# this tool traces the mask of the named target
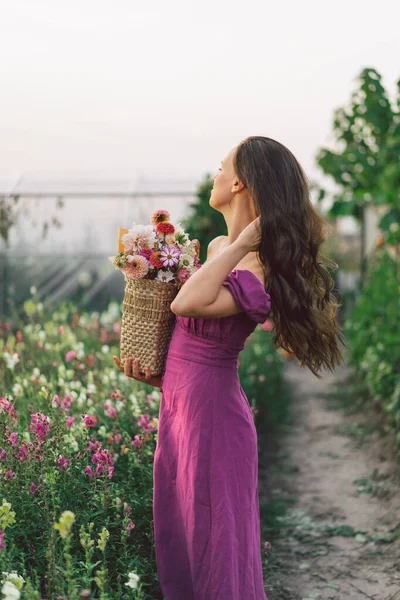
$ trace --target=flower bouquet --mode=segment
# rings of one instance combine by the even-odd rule
[[[170,212],[159,209],[151,214],[151,225],[142,225],[134,222],[130,230],[118,228],[118,254],[108,258],[115,268],[124,274],[125,282],[120,343],[120,359],[123,363],[127,357],[139,359],[140,373],[144,373],[144,368],[149,367],[152,375],[160,375],[163,371],[170,338],[176,315],[170,309],[171,303],[184,283],[201,265],[199,258],[200,244],[198,240],[191,240],[180,224],[174,225],[170,222]]]

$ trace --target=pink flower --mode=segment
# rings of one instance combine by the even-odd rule
[[[10,434],[8,438],[8,443],[14,447],[18,445],[18,432],[14,432]]]
[[[131,441],[132,445],[136,445],[139,449],[140,447],[141,449],[142,443],[140,439],[139,435],[135,435],[134,438],[135,439]]]
[[[6,472],[6,477],[9,481],[16,478],[17,477],[16,473],[9,469],[7,469]]]
[[[23,461],[27,460],[28,456],[27,449],[25,444],[21,445],[19,452],[16,456],[18,458]]]
[[[120,335],[121,329],[120,324],[117,322],[115,322],[112,328],[114,333],[118,335],[119,333]]]
[[[68,416],[66,420],[66,425],[67,429],[70,429],[74,423],[75,421],[75,417],[73,416]]]
[[[88,444],[88,450],[94,452],[101,448],[101,443],[100,441],[96,441],[94,442],[90,441]]]
[[[108,467],[108,478],[111,479],[114,474],[114,467],[112,466],[110,467]]]
[[[270,542],[266,541],[264,544],[265,553],[266,552],[267,552],[271,549],[271,545]]]
[[[262,329],[265,331],[271,331],[273,328],[273,324],[271,320],[269,319],[267,319],[262,325]]]
[[[50,421],[49,417],[39,412],[31,415],[31,424],[29,429],[34,432],[40,441],[44,442],[49,434],[50,432],[50,424],[49,426]]]
[[[95,470],[95,475],[98,476],[102,474],[100,473],[102,473],[104,469],[103,465],[99,464],[97,464],[96,471]]]
[[[0,551],[2,551],[6,546],[3,540],[5,531],[0,531]]]
[[[73,350],[71,350],[66,353],[65,360],[67,362],[71,362],[76,356],[76,352]]]
[[[33,497],[36,492],[38,488],[38,487],[33,481],[30,486],[30,495]]]
[[[153,251],[152,249],[148,248],[143,248],[139,253],[140,255],[145,257],[148,261],[149,260],[151,255]]]
[[[167,244],[162,247],[159,257],[163,267],[173,267],[179,262],[181,254],[180,250],[174,246]]]
[[[73,399],[70,395],[66,395],[68,396],[65,396],[61,404],[61,408],[66,411],[68,411],[70,410]]]
[[[59,334],[63,334],[64,332],[64,327],[63,325],[59,325],[58,330]]]
[[[117,413],[115,408],[114,407],[110,407],[108,411],[107,410],[107,415],[111,418],[115,419],[117,417]]]
[[[135,280],[142,278],[146,276],[149,270],[150,264],[148,260],[144,256],[138,255],[134,255],[131,261],[129,261],[128,265],[124,268],[122,270],[126,275],[128,277]]]
[[[57,463],[61,469],[62,470],[66,470],[68,467],[69,462],[66,458],[65,456],[61,455],[57,462]]]
[[[97,417],[92,415],[88,415],[83,418],[84,423],[86,427],[91,428],[96,427],[97,425]]]
[[[0,448],[0,460],[4,460],[6,459],[7,453],[5,450]]]
[[[175,276],[176,276],[176,280],[181,283],[183,283],[189,279],[191,275],[191,274],[190,270],[186,267],[181,267],[177,272]]]
[[[54,395],[52,402],[53,405],[59,407],[60,405],[60,400],[58,396],[59,395]]]
[[[116,444],[119,444],[120,443],[122,439],[122,435],[120,433],[116,433],[114,436],[114,440]],[[1,459],[1,454],[0,457]]]
[[[89,465],[85,468],[84,473],[87,475],[91,478],[95,477],[94,476],[93,472],[90,466]]]

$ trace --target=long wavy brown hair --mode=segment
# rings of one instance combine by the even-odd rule
[[[343,364],[343,356],[338,345],[339,341],[347,347],[336,319],[337,311],[341,305],[332,293],[334,282],[327,268],[338,269],[338,264],[324,256],[320,249],[329,234],[328,224],[311,203],[309,182],[299,162],[287,147],[273,139],[261,136],[250,136],[243,140],[236,148],[233,158],[235,173],[247,189],[254,202],[257,216],[261,215],[261,241],[257,257],[265,272],[266,290],[271,296],[272,304],[271,314],[274,325],[273,334],[274,347],[281,347],[298,359],[301,367],[306,366],[320,379],[318,372],[323,365],[331,371],[338,365]]]

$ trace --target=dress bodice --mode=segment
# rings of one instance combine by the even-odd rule
[[[202,343],[204,350],[204,359],[208,359],[212,362],[236,359],[239,353],[244,347],[246,338],[253,332],[257,325],[265,321],[271,309],[271,297],[265,290],[263,284],[253,272],[243,269],[234,269],[226,278],[223,283],[230,291],[242,312],[225,317],[215,318],[184,317],[177,314],[175,326],[172,333],[169,352],[177,356],[177,352],[189,356],[191,343],[197,340]]]

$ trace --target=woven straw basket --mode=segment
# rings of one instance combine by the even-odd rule
[[[169,307],[183,284],[176,282],[165,282],[142,278],[135,281],[124,274],[125,284],[125,290],[122,311],[122,318],[120,340],[120,359],[122,363],[128,358],[139,359],[139,373],[144,375],[146,366],[150,368],[151,375],[156,376],[163,374],[169,344],[176,317]],[[196,253],[200,257],[200,243],[198,239],[193,240]],[[120,236],[128,230],[119,229],[118,237],[120,245]]]
[[[163,371],[168,347],[176,315],[170,309],[170,305],[180,289],[181,284],[174,282],[164,282],[156,280],[144,279],[134,280],[124,275],[126,284],[123,305],[120,344],[120,358],[123,363],[127,357],[139,359],[140,374],[145,374],[144,367],[149,367],[152,375],[160,375]]]

